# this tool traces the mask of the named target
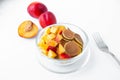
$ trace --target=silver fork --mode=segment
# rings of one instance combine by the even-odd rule
[[[92,35],[94,40],[95,40],[95,41],[97,45],[100,50],[109,54],[114,58],[119,65],[120,65],[120,62],[116,56],[111,52],[110,52],[108,47],[102,39],[99,33],[97,31],[96,33],[92,33],[94,34]]]

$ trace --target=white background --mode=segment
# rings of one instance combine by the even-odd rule
[[[120,42],[120,12],[120,0],[37,0],[43,3],[47,6],[49,11],[51,11],[56,15],[57,19],[58,22],[71,23],[77,25],[82,25],[82,29],[86,31],[90,38],[91,44],[91,56],[89,61],[87,65],[83,68],[73,73],[67,74],[58,74],[50,72],[43,68],[38,62],[36,58],[36,53],[38,53],[39,52],[36,46],[35,42],[35,38],[31,39],[26,39],[19,37],[17,32],[19,24],[23,21],[26,20],[31,20],[38,25],[39,28],[41,28],[39,24],[37,19],[32,18],[27,12],[27,7],[33,0],[0,0],[0,80],[120,80],[120,66],[116,63],[112,57],[107,54],[100,51],[96,46],[92,38],[91,34],[94,32],[99,32],[102,36],[104,40],[108,45],[109,46],[111,51],[120,59],[120,46],[119,48]]]

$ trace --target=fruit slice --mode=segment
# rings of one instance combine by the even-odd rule
[[[19,37],[20,36],[26,38],[31,38],[37,35],[38,31],[38,27],[31,21],[29,20],[27,20],[23,22],[19,25],[18,30]]]
[[[65,51],[64,47],[60,44],[59,44],[57,49],[57,53],[60,54],[64,53]]]
[[[49,27],[45,29],[45,34],[50,34],[50,27]]]
[[[59,43],[62,39],[63,38],[62,35],[58,34],[57,34],[55,38],[55,41]]]
[[[81,52],[81,49],[75,41],[71,41],[67,42],[64,46],[66,53],[72,57],[76,56],[77,55]]]
[[[57,48],[52,46],[48,46],[47,51],[51,50],[55,52],[56,52]]]
[[[46,42],[44,43],[48,43],[56,37],[56,35],[54,34],[47,34],[45,32],[41,38],[42,39]],[[54,40],[54,42],[55,42],[55,41]]]
[[[39,47],[44,50],[47,50],[48,46],[47,44],[39,44]]]
[[[57,34],[60,34],[60,36],[65,29],[66,29],[65,26],[61,25],[58,25],[60,26],[56,26],[58,27],[58,31]]]
[[[54,26],[52,26],[50,30],[50,32],[56,34],[58,30],[58,27]]]
[[[52,40],[51,40],[46,44],[49,46],[51,46],[56,47],[58,43],[56,41]]]
[[[51,40],[55,38],[56,36],[56,35],[52,33],[47,35],[48,40]]]
[[[48,57],[51,58],[55,58],[57,55],[54,51],[50,50],[48,52]]]
[[[62,59],[69,59],[70,57],[68,54],[64,53],[63,53],[59,55],[59,58]]]
[[[62,33],[63,37],[69,40],[73,39],[74,37],[74,33],[69,29],[65,29]]]
[[[47,38],[47,34],[44,33],[41,37],[40,39],[44,40],[44,42]]]

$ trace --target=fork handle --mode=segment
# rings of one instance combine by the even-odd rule
[[[120,67],[120,61],[119,60],[112,52],[108,52],[116,61],[119,65]]]

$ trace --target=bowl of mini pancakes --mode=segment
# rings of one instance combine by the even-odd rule
[[[83,27],[79,25],[77,26],[72,24],[66,23],[58,23],[56,24],[50,25],[43,29],[39,31],[38,36],[37,34],[36,42],[38,50],[37,56],[38,60],[41,65],[42,66],[48,70],[53,72],[60,73],[68,73],[73,72],[85,66],[88,61],[90,52],[89,47],[89,40],[88,36],[84,30],[80,28]]]

